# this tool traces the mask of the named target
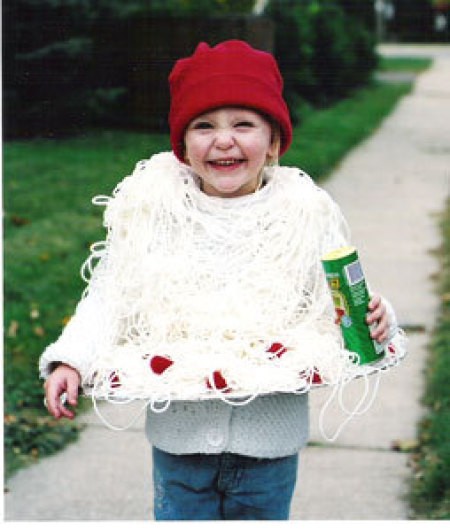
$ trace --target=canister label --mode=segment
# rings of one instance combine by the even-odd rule
[[[363,271],[355,247],[344,247],[329,253],[322,258],[322,262],[333,301],[336,314],[336,323],[340,326],[346,348],[350,351],[355,352],[359,355],[359,363],[364,364],[380,360],[384,355],[384,347],[370,337],[370,329],[366,322],[366,318],[370,299]]]

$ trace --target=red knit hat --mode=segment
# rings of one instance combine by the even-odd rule
[[[281,138],[280,155],[287,150],[292,140],[292,127],[288,109],[282,95],[283,81],[274,57],[269,53],[255,49],[245,42],[237,40],[229,40],[212,47],[203,42],[199,44],[191,57],[178,60],[170,73],[169,80],[171,95],[171,104],[169,116],[170,135],[173,151],[180,161],[184,160],[183,146],[185,129],[193,118],[210,110],[225,106],[241,106],[259,111],[271,117],[281,126]]]

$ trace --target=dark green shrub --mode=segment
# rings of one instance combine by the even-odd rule
[[[373,0],[334,0],[334,3],[340,6],[347,16],[352,17],[360,23],[367,29],[371,31],[375,31],[375,12]]]
[[[91,45],[89,30],[91,21],[89,7],[90,2],[79,0],[68,3],[60,0],[42,0],[37,2],[30,0],[18,0],[4,5],[3,16],[4,46],[4,131],[6,136],[33,136],[38,132],[44,135],[51,135],[58,131],[66,132],[85,126],[88,119],[88,113],[85,107],[86,95],[90,89],[89,81],[92,76]]]
[[[133,0],[125,3],[118,0],[19,0],[4,7],[4,133],[6,138],[29,136],[56,136],[81,131],[91,125],[133,127],[166,131],[167,99],[167,75],[175,59],[184,53],[191,53],[186,43],[208,40],[212,45],[217,39],[238,38],[256,39],[255,45],[269,50],[273,38],[272,29],[257,32],[243,21],[252,18],[236,16],[250,11],[254,1],[221,0],[207,1],[181,0],[157,1]],[[367,80],[375,63],[373,39],[355,14],[356,4],[352,3],[352,13],[348,15],[334,2],[272,0],[267,13],[275,23],[275,52],[285,80],[285,95],[295,123],[299,122],[295,112],[303,102],[323,105],[345,96],[353,89]],[[175,17],[170,21],[179,31],[168,39],[167,32],[156,31],[158,16]]]
[[[432,2],[429,0],[396,0],[395,5],[395,16],[392,22],[391,33],[399,40],[405,42],[428,42],[433,41],[435,37],[434,26],[434,18]]]
[[[286,97],[291,108],[291,102],[295,102],[300,98],[317,105],[325,105],[345,96],[352,90],[366,83],[376,65],[375,40],[373,36],[358,17],[346,14],[339,5],[329,2],[300,2],[292,6],[284,0],[272,0],[268,13],[276,22],[275,53],[285,80]]]
[[[300,100],[312,100],[316,87],[316,79],[312,68],[313,48],[313,41],[310,21],[301,5],[296,5],[287,11],[282,1],[275,1],[270,4],[268,14],[275,21],[274,52],[284,79],[284,96],[289,107],[293,123],[297,124],[300,118],[297,114]]]
[[[142,56],[150,41],[140,42],[134,24],[139,26],[143,19],[169,15],[178,17],[171,27],[183,28],[182,34],[194,31],[197,24],[185,23],[182,17],[199,16],[204,27],[213,15],[229,16],[235,13],[248,13],[253,5],[253,0],[172,0],[164,1],[132,0],[125,2],[118,0],[17,0],[4,6],[3,15],[4,43],[4,134],[6,138],[42,136],[59,136],[81,131],[92,125],[113,126],[136,126],[133,108],[133,93],[153,93],[154,99],[167,90],[167,75],[174,58],[160,57],[142,87],[139,70],[150,70],[147,58]],[[166,122],[166,111],[152,108],[149,113],[154,123],[149,124],[148,119],[141,125],[162,128]],[[162,43],[151,42],[153,50],[171,46],[172,37],[168,38],[167,30],[162,36]],[[186,52],[185,48],[176,50],[176,57]],[[147,37],[153,28],[145,28]]]
[[[339,6],[315,3],[310,8],[310,22],[312,27],[313,45],[312,70],[316,81],[315,102],[323,105],[346,96],[351,90],[366,83],[372,71],[376,64],[375,43],[367,30],[353,18],[346,16]]]

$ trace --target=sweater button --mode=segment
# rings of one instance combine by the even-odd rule
[[[206,438],[207,441],[211,446],[218,447],[223,444],[224,440],[224,436],[223,435],[220,431],[219,429],[212,429],[207,433]]]

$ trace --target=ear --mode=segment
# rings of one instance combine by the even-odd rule
[[[267,164],[271,164],[273,165],[278,163],[279,156],[281,145],[281,131],[280,127],[277,123],[272,120],[271,123],[271,142],[267,152],[266,158]]]
[[[185,146],[183,146],[183,159],[185,164],[190,166],[191,164],[188,155],[187,156],[187,151]]]
[[[279,154],[280,150],[280,135],[274,134],[270,145],[267,151],[266,158],[267,165],[268,164],[274,165],[278,163]]]

